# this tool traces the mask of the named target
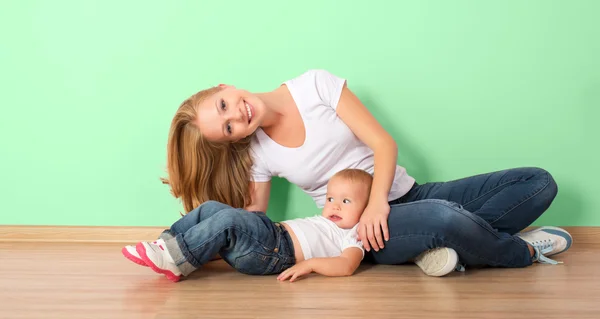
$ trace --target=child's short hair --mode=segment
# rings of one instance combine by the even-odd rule
[[[369,194],[371,190],[372,181],[373,179],[372,175],[365,171],[360,169],[355,169],[350,168],[339,171],[331,177],[333,178],[343,178],[348,180],[352,182],[358,182],[365,185],[367,188],[367,194]]]

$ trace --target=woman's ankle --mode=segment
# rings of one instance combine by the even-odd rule
[[[527,244],[530,254],[530,256],[533,258],[535,255],[535,251],[533,247],[533,246],[528,243]]]

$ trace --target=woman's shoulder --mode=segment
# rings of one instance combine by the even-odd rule
[[[326,69],[320,69],[310,69],[306,70],[302,73],[284,82],[287,83],[294,83],[306,81],[314,82],[326,78],[341,78],[330,71]]]
[[[309,69],[300,75],[285,82],[292,93],[297,92],[301,92],[300,96],[305,96],[310,100],[310,96],[317,98],[326,104],[332,106],[336,104],[342,89],[346,83],[346,79],[340,77],[325,69]]]

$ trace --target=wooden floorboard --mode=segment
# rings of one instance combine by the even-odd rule
[[[342,278],[329,278],[316,275],[294,283],[278,282],[274,276],[250,276],[237,273],[221,261],[214,262],[179,283],[172,283],[149,269],[129,262],[120,253],[121,245],[106,243],[28,243],[4,242],[0,245],[0,318],[282,318],[286,319],[299,318],[462,318],[600,318],[600,276],[597,270],[600,263],[600,244],[577,244],[567,253],[556,257],[565,263],[555,266],[538,264],[524,269],[478,269],[441,278],[426,277],[415,265],[389,266],[363,265],[355,276]]]

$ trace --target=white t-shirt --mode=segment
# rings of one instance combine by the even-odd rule
[[[359,140],[337,114],[336,109],[341,95],[345,80],[338,77],[324,70],[310,70],[295,78],[284,82],[291,94],[299,110],[305,126],[306,137],[303,145],[296,148],[285,147],[275,142],[260,127],[256,132],[251,145],[251,153],[253,157],[252,177],[255,182],[267,182],[274,176],[281,177],[298,186],[314,200],[318,207],[324,207],[327,181],[338,171],[348,168],[358,168],[373,174],[374,170],[374,153],[368,146]],[[394,200],[406,194],[413,185],[415,180],[407,174],[404,167],[397,165],[388,200]]]
[[[350,247],[358,247],[362,252],[364,257],[365,252],[361,241],[358,240],[357,225],[350,229],[343,229],[339,227],[332,221],[320,215],[316,215],[311,217],[294,219],[283,222],[291,228],[298,239],[303,253],[306,260],[313,258],[336,257],[341,255],[344,250]]]

